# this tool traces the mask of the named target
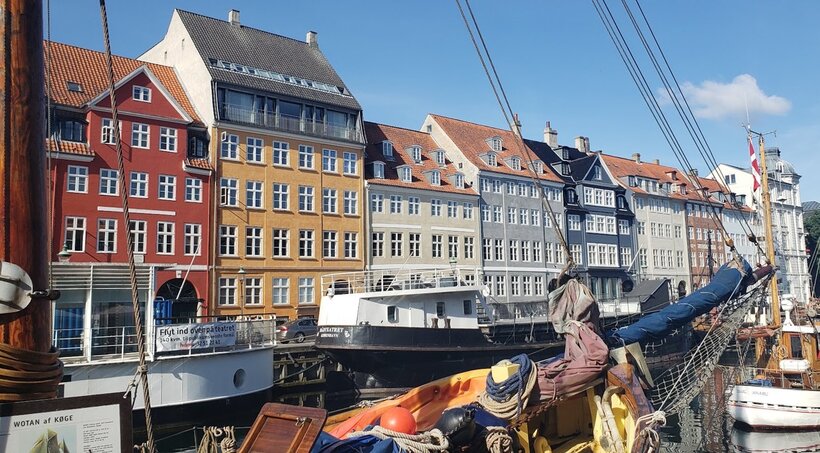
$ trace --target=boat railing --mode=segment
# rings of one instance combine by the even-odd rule
[[[800,388],[815,389],[820,382],[820,371],[815,371],[810,368],[804,371],[749,367],[745,366],[742,371],[736,378],[737,384],[746,383],[754,385],[764,385],[768,386],[769,382],[773,387],[782,388]]]
[[[354,294],[380,292],[461,287],[475,287],[481,280],[480,270],[476,268],[466,268],[446,267],[448,268],[377,270],[328,274],[321,277],[322,287],[328,295]]]
[[[144,329],[144,335],[148,335],[145,349],[150,360],[159,356],[182,355],[198,355],[276,345],[276,319],[274,315],[257,316],[214,317],[156,318],[151,329]],[[79,363],[103,360],[130,359],[135,358],[138,352],[138,340],[135,325],[121,325],[123,326],[87,327],[53,329],[52,344],[60,350],[61,357],[68,363]]]

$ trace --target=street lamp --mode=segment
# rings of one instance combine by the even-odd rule
[[[246,272],[244,267],[240,267],[237,273],[239,276],[240,288],[239,286],[241,299],[240,304],[241,315],[244,320],[245,291],[244,289],[245,283],[245,278]]]
[[[67,243],[65,243],[61,251],[57,254],[58,260],[61,263],[68,263],[70,259],[72,253],[68,250]]]

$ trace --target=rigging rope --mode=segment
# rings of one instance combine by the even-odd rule
[[[492,373],[488,373],[485,391],[480,393],[477,398],[478,403],[494,415],[507,420],[520,415],[521,411],[528,406],[529,398],[537,383],[537,366],[525,353],[508,360],[502,360],[498,365],[513,364],[519,364],[518,371],[503,382],[497,383],[492,379]]]
[[[114,73],[105,0],[100,0],[100,10],[104,41],[110,100],[118,170],[118,180],[123,208],[123,217],[127,242],[127,251],[132,303],[137,341],[139,360],[137,368],[143,395],[147,437],[146,446],[149,452],[153,453],[155,449],[151,410],[151,405],[146,361],[145,340],[139,299],[136,266],[134,258],[134,238],[131,226],[128,198],[128,187],[126,183],[117,105],[116,99]]]
[[[399,446],[402,451],[406,451],[410,453],[422,453],[443,452],[449,450],[449,442],[446,436],[438,429],[433,429],[429,431],[417,434],[408,434],[395,431],[377,425],[368,430],[353,432],[346,437],[347,439],[370,435],[379,439],[391,439]]]

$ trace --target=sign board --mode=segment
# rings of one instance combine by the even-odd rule
[[[107,394],[4,404],[0,404],[0,451],[7,452],[36,453],[58,452],[85,453],[125,453],[133,451],[131,410],[129,397],[124,398],[122,393]]]
[[[217,347],[232,346],[236,344],[237,326],[234,322],[217,322],[215,323],[204,323],[184,324],[157,326],[156,331],[156,351],[161,352],[190,350]]]

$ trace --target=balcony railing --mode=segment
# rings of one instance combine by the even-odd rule
[[[327,138],[335,138],[359,143],[363,143],[363,137],[360,129],[322,123],[297,117],[262,112],[244,107],[226,104],[220,110],[221,120],[252,125],[277,130],[317,136]]]
[[[476,287],[481,280],[479,269],[439,268],[437,269],[404,269],[369,271],[327,274],[321,277],[323,290],[330,292],[335,295],[411,290],[463,287]]]

